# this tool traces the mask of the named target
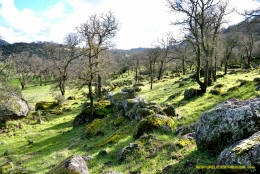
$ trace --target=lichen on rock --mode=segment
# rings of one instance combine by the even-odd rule
[[[174,121],[169,117],[162,115],[157,114],[153,114],[140,121],[137,127],[136,131],[134,135],[135,138],[138,138],[145,133],[148,133],[153,131],[154,130],[160,130],[168,132],[172,131],[172,128],[174,124]]]

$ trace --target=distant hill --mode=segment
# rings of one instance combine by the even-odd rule
[[[3,56],[7,57],[12,54],[14,53],[29,52],[31,55],[34,54],[38,55],[40,57],[44,57],[44,48],[47,44],[51,44],[48,42],[35,42],[29,43],[21,42],[19,43],[7,44],[1,45],[0,43],[0,50],[2,50],[2,52]]]
[[[255,36],[256,41],[257,40],[260,40],[260,17],[256,17],[252,19],[249,22],[243,21],[235,25],[233,25],[229,27],[223,31],[224,34],[232,32],[241,32],[245,34],[249,32],[249,30],[251,30]]]
[[[8,45],[9,43],[7,41],[0,39],[0,46],[4,45]]]

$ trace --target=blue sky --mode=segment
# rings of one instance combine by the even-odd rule
[[[116,37],[113,40],[117,48],[128,49],[138,47],[151,47],[156,43],[157,39],[167,32],[172,32],[178,38],[183,33],[177,26],[169,25],[174,21],[181,17],[175,14],[170,13],[165,0],[0,0],[0,36],[5,40],[11,43],[18,42],[51,41],[62,43],[66,34],[71,32],[75,32],[75,28],[86,21],[91,14],[112,11],[119,21],[119,30]],[[260,2],[255,0],[230,0],[229,9],[235,8],[242,13],[244,10],[253,9],[259,6]],[[226,19],[231,22],[228,24],[234,24],[240,22],[243,18],[236,14],[232,13]]]

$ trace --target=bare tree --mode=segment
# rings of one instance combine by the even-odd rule
[[[22,90],[25,89],[26,86],[30,80],[32,76],[31,66],[31,62],[29,57],[30,55],[30,53],[28,52],[20,52],[22,53],[12,54],[10,57],[11,63],[14,68],[15,73],[18,77],[19,83],[20,81],[21,88]]]
[[[224,56],[223,54],[224,58],[223,62],[224,64],[224,75],[228,74],[227,73],[228,64],[233,52],[234,49],[237,45],[238,47],[238,35],[233,33],[228,34],[224,35],[223,36],[223,41],[222,41],[224,49]]]
[[[160,48],[154,48],[149,50],[148,51],[148,56],[149,66],[150,82],[150,88],[152,91],[153,86],[153,82],[155,73],[155,66],[160,53]]]
[[[58,87],[60,91],[62,96],[64,97],[66,92],[66,83],[69,77],[69,66],[73,60],[77,59],[80,55],[77,51],[76,46],[78,45],[79,41],[79,40],[76,34],[71,34],[66,35],[65,41],[65,45],[56,45],[52,44],[47,47],[46,48],[46,53],[48,58],[53,61],[53,65],[56,71],[56,80],[58,83]]]
[[[175,44],[175,40],[171,34],[172,33],[165,33],[167,34],[163,35],[161,39],[159,39],[158,44],[159,42],[160,54],[159,58],[158,62],[159,60],[158,76],[158,80],[161,80],[163,76],[165,65],[166,62],[170,51],[171,46],[172,46],[174,42]]]
[[[255,45],[255,41],[254,37],[255,38],[254,34],[252,30],[252,26],[254,22],[254,20],[250,21],[248,20],[250,19],[246,19],[246,21],[245,21],[247,25],[246,24],[247,28],[247,34],[242,34],[242,42],[241,42],[245,55],[246,59],[245,66],[246,69],[250,69],[252,67],[251,62],[252,64],[253,55],[253,53],[252,55]]]
[[[101,81],[101,76],[98,70],[99,68],[99,57],[102,52],[108,49],[109,46],[111,46],[110,39],[115,36],[116,32],[118,28],[118,24],[116,19],[112,13],[108,12],[99,16],[95,14],[90,16],[90,18],[83,24],[78,28],[78,31],[81,35],[85,43],[85,47],[83,50],[84,54],[88,60],[88,84],[90,103],[90,115],[88,119],[90,121],[94,120],[93,111],[93,105],[94,97],[92,88],[93,84],[93,81],[96,75],[98,78],[98,83],[102,82]],[[99,90],[101,90],[101,85],[98,85]],[[86,117],[85,120],[87,119]]]
[[[214,72],[215,58],[216,49],[218,37],[220,30],[221,25],[223,22],[223,18],[225,14],[227,4],[220,0],[216,2],[217,1],[211,0],[180,0],[175,1],[171,0],[166,0],[171,10],[185,15],[185,19],[176,23],[177,24],[184,25],[184,28],[188,31],[187,38],[193,46],[196,57],[196,80],[199,85],[201,89],[200,93],[205,93],[208,85],[210,85],[213,80],[214,82],[216,72]],[[204,72],[204,81],[202,81],[200,77],[200,73],[203,68]]]

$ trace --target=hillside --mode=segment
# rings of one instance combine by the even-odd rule
[[[259,96],[260,92],[256,90],[257,84],[254,80],[256,77],[260,78],[259,69],[250,71],[238,70],[230,70],[228,75],[218,79],[218,81],[210,87],[205,95],[191,99],[184,99],[184,90],[190,88],[197,88],[197,85],[189,74],[185,76],[177,76],[173,73],[166,76],[160,81],[155,82],[153,90],[149,90],[149,84],[145,76],[139,83],[140,88],[136,95],[151,103],[155,103],[163,107],[170,105],[174,106],[176,114],[172,118],[174,122],[173,131],[167,132],[159,130],[145,134],[137,139],[133,136],[139,124],[139,121],[131,120],[112,111],[108,108],[102,111],[106,113],[105,117],[97,119],[93,123],[77,127],[73,127],[73,120],[81,111],[82,104],[87,101],[85,95],[86,90],[80,90],[74,89],[69,91],[66,98],[70,97],[70,100],[66,100],[62,105],[48,111],[43,110],[41,114],[37,116],[37,112],[34,112],[29,116],[21,120],[11,121],[7,123],[7,128],[1,130],[0,137],[0,164],[6,164],[1,167],[2,173],[10,171],[16,172],[21,171],[25,173],[45,173],[69,156],[73,154],[79,154],[85,157],[90,173],[104,173],[110,171],[116,171],[126,173],[140,173],[144,174],[159,173],[199,173],[195,165],[210,165],[215,163],[216,156],[207,151],[198,150],[197,146],[194,140],[187,141],[182,139],[178,134],[182,127],[189,124],[192,130],[192,124],[198,121],[202,113],[212,108],[218,104],[228,99],[235,98],[242,100],[252,97]],[[52,84],[48,84],[45,86],[38,86],[32,85],[23,91],[23,95],[33,110],[36,103],[40,101],[53,101],[55,100],[50,91]],[[128,86],[124,83],[133,79],[134,74],[125,73],[115,79],[109,81],[110,83],[117,87],[111,91],[115,94],[126,87],[131,88],[131,82]],[[139,147],[130,153],[125,153],[122,158],[122,148],[130,149],[135,146]],[[221,86],[219,92],[214,94],[209,93],[217,86]]]

